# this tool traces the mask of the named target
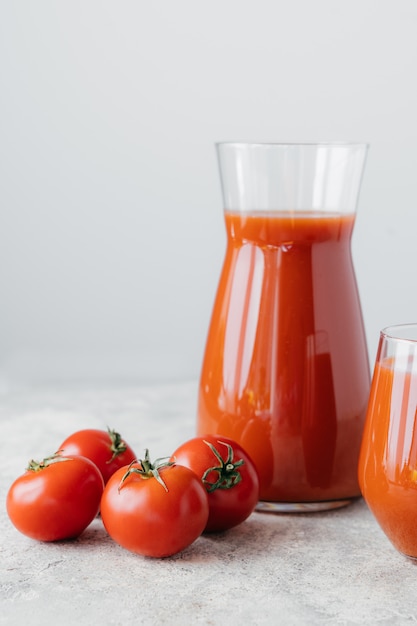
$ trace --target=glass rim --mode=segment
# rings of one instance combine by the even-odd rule
[[[384,328],[380,332],[381,337],[388,339],[410,343],[414,343],[417,344],[417,322],[410,323],[391,325]],[[409,336],[409,331],[414,330],[413,336]]]
[[[331,147],[359,147],[368,149],[370,147],[370,143],[365,141],[295,141],[291,142],[257,141],[252,142],[234,141],[219,141],[214,143],[216,147],[223,147],[225,146],[230,147],[234,146],[235,147],[318,147],[322,146]]]

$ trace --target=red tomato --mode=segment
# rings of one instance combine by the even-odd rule
[[[102,475],[94,463],[84,457],[63,457],[57,454],[47,458],[39,463],[31,461],[25,473],[16,479],[8,491],[6,502],[7,512],[12,523],[20,532],[35,540],[44,541],[52,541],[73,538],[81,534],[97,515],[104,486]]]
[[[119,470],[111,477],[104,490],[101,502],[101,515],[104,526],[109,534],[118,544],[131,551],[147,557],[165,557],[175,554],[187,547],[199,537],[204,529],[208,518],[208,501],[206,491],[198,477],[189,469],[179,465],[156,462],[151,465],[147,450],[145,459]]]
[[[254,510],[259,498],[259,480],[256,468],[250,457],[238,443],[231,439],[221,436],[207,435],[203,437],[196,437],[182,444],[172,455],[172,459],[179,465],[183,465],[194,471],[204,484],[208,493],[209,507],[209,516],[205,532],[214,532],[226,530],[243,522]]]
[[[136,455],[130,446],[121,438],[120,434],[112,430],[85,429],[75,432],[65,439],[59,448],[60,455],[69,456],[83,456],[94,462],[102,473],[105,484],[112,474],[119,468],[129,464],[136,459]]]

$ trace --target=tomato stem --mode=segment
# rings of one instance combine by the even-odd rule
[[[154,478],[162,485],[167,493],[168,489],[159,472],[160,468],[168,467],[174,465],[175,463],[168,460],[170,457],[159,458],[151,464],[148,448],[145,451],[145,458],[143,459],[134,460],[129,466],[122,478],[119,484],[118,489],[119,493],[123,485],[123,484],[130,474],[138,474],[144,479]],[[136,467],[137,463],[141,467]]]
[[[237,468],[241,467],[244,463],[244,460],[233,461],[233,447],[229,444],[221,441],[217,442],[227,447],[227,459],[225,461],[214,445],[204,439],[204,442],[212,451],[219,463],[219,465],[208,468],[204,473],[202,477],[202,481],[205,485],[209,493],[214,491],[217,489],[230,489],[239,483],[242,479],[241,475]],[[211,482],[206,478],[213,472],[217,473],[218,478],[215,482]]]
[[[40,471],[53,464],[54,463],[71,460],[69,457],[65,457],[60,455],[60,451],[59,451],[50,456],[45,458],[40,462],[33,459],[29,461],[26,471],[31,471],[35,472]]]
[[[119,455],[126,451],[127,447],[126,443],[124,441],[119,433],[113,430],[108,427],[108,432],[110,439],[111,443],[110,450],[112,453],[112,457],[105,463],[109,464]]]

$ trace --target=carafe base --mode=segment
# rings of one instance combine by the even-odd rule
[[[304,513],[319,512],[338,509],[348,505],[358,498],[353,498],[329,501],[311,502],[283,502],[259,501],[256,506],[255,510],[259,512],[272,513]]]

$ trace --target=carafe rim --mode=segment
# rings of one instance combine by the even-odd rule
[[[214,143],[216,147],[226,146],[247,147],[254,147],[258,146],[263,147],[317,147],[321,146],[338,147],[360,147],[368,149],[370,148],[370,143],[366,141],[328,141],[322,140],[324,141],[246,141],[218,141]]]

